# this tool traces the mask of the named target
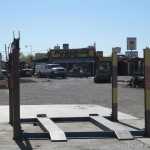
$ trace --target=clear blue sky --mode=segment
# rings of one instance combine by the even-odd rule
[[[121,47],[121,52],[125,53],[127,46],[127,37],[137,37],[137,48],[140,57],[143,57],[143,50],[146,46],[150,47],[150,0],[0,0],[1,4],[0,5],[0,52],[4,54],[4,44],[8,45],[13,39],[13,30],[15,33],[15,37],[18,37],[18,31],[20,31],[21,35],[20,47],[22,52],[25,54],[30,53],[31,47],[25,48],[25,45],[32,45],[32,50],[38,52],[44,52],[58,44],[62,47],[62,43],[69,43],[70,48],[80,48],[85,47],[92,44],[96,41],[96,50],[103,51],[105,56],[111,55],[112,47]]]

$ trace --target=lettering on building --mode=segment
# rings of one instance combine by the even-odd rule
[[[94,57],[95,51],[93,50],[81,49],[78,49],[74,50],[52,50],[51,53],[51,57],[54,58],[84,58],[82,57],[87,58]]]

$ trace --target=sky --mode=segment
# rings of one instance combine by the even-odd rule
[[[35,53],[39,52],[44,53],[53,48],[58,44],[62,48],[63,43],[68,43],[70,48],[83,48],[96,43],[96,51],[103,51],[104,56],[110,56],[112,52],[112,47],[121,47],[121,53],[124,54],[127,49],[127,37],[136,37],[137,41],[137,49],[139,57],[143,57],[143,49],[150,46],[150,0],[0,0],[0,52],[4,60],[5,58],[5,43],[7,48],[13,40],[13,30],[14,32],[15,38],[18,38],[20,30],[20,51],[25,55],[31,53]]]

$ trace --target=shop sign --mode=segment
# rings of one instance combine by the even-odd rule
[[[93,50],[95,49],[91,50],[87,49],[89,50],[85,49],[78,49],[74,50],[52,50],[50,51],[51,57],[52,58],[94,58],[95,56],[95,50]]]
[[[98,61],[108,62],[112,61],[112,57],[102,57],[98,59],[100,60]]]

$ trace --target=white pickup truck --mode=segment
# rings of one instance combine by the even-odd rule
[[[35,66],[35,76],[40,76],[38,77],[44,76],[48,76],[53,78],[58,77],[60,77],[65,78],[66,76],[66,69],[62,67],[58,64],[38,64],[36,65]]]

